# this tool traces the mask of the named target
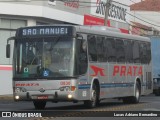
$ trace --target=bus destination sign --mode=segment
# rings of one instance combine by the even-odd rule
[[[29,36],[44,36],[57,35],[55,36],[60,35],[69,35],[69,32],[71,35],[72,31],[71,33],[71,28],[69,27],[63,27],[65,26],[61,27],[62,26],[58,27],[57,26],[55,27],[31,27],[27,28],[29,27],[25,28],[21,28],[19,32],[17,33],[19,33],[18,36],[26,37]]]

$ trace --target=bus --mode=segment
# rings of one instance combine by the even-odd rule
[[[55,103],[65,101],[75,102],[82,101],[86,107],[91,108],[96,107],[102,99],[113,98],[123,100],[124,103],[138,103],[141,95],[146,95],[153,92],[152,82],[151,49],[150,39],[146,37],[136,36],[122,33],[117,29],[101,26],[91,26],[69,25],[63,25],[35,26],[25,27],[17,29],[15,37],[8,38],[6,48],[6,57],[10,58],[10,40],[14,40],[13,63],[13,95],[15,101],[32,101],[35,109],[45,109],[46,103],[50,101]]]

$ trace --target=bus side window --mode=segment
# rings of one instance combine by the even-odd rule
[[[107,44],[107,40],[106,39],[108,38],[104,38],[103,41],[103,49],[104,47],[103,51],[104,57],[104,62],[107,62],[108,60],[108,53]]]
[[[108,58],[108,62],[116,62],[116,53],[115,42],[114,38],[107,38],[107,44]]]
[[[81,75],[86,73],[87,71],[87,61],[88,63],[87,54],[87,41],[85,40],[78,39],[77,42],[77,58],[78,56],[77,61],[77,65],[78,65],[76,69],[78,70],[76,70],[78,75]]]
[[[97,52],[96,41],[96,37],[93,35],[89,35],[87,36],[88,42],[88,46],[89,60],[92,61],[97,61]]]
[[[116,42],[116,50],[117,62],[125,62],[125,55],[124,48],[124,44],[123,40],[117,39]]]
[[[147,47],[145,43],[141,42],[140,45],[140,55],[141,63],[145,64],[146,62],[147,64]]]
[[[104,60],[104,52],[103,41],[104,37],[97,37],[97,49],[98,61],[103,62]]]
[[[150,63],[151,59],[151,44],[149,43],[147,43],[147,63]]]
[[[140,63],[140,51],[139,42],[138,41],[134,41],[133,44],[133,57],[134,63]]]
[[[125,52],[125,58],[127,63],[132,63],[133,61],[133,46],[132,41],[126,40],[124,40]]]

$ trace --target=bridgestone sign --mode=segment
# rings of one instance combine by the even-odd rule
[[[112,2],[111,6],[110,7],[108,12],[109,18],[110,19],[121,22],[126,22],[127,14],[128,11],[129,13],[130,9],[128,6],[123,5],[119,3]],[[105,14],[105,8],[106,10],[105,4],[106,6],[106,0],[91,0],[91,6],[95,6],[96,3],[96,7],[91,7],[91,14],[95,16],[102,17],[104,18]]]

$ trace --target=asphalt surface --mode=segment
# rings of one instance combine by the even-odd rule
[[[77,104],[71,103],[50,103],[52,102],[47,103],[46,108],[45,110],[41,111],[40,112],[41,112],[51,113],[52,115],[48,117],[36,118],[0,118],[0,120],[6,119],[13,120],[54,120],[91,120],[97,119],[106,120],[140,120],[160,120],[160,117],[151,117],[153,116],[145,117],[116,117],[118,116],[110,117],[102,117],[104,116],[108,116],[106,115],[110,112],[117,114],[122,111],[122,113],[128,113],[126,112],[134,113],[135,111],[139,113],[140,112],[156,112],[160,113],[160,97],[157,97],[153,95],[148,95],[150,96],[143,96],[139,104],[123,104],[122,101],[114,100],[113,99],[102,101],[99,107],[92,109],[86,109],[82,104],[84,103],[75,103]],[[15,102],[11,99],[5,100],[1,99],[0,102],[0,111],[14,111],[23,112],[27,111],[28,112],[34,112],[36,113],[40,111],[36,111],[33,106],[32,102]]]

